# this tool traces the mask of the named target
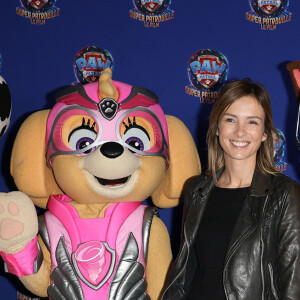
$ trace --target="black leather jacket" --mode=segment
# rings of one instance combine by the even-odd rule
[[[300,187],[296,182],[284,175],[264,175],[255,170],[250,190],[236,224],[227,250],[223,273],[223,282],[226,298],[230,300],[268,300],[272,299],[289,300],[300,300]],[[189,180],[184,190],[184,204],[182,238],[180,250],[171,271],[166,289],[162,297],[165,300],[169,299],[176,300],[186,299],[197,267],[197,262],[193,245],[208,197],[214,185],[213,177],[200,175]],[[216,175],[221,176],[222,170]]]

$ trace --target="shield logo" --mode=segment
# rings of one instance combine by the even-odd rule
[[[95,241],[91,241],[79,245],[76,251],[72,255],[72,261],[76,272],[80,279],[87,285],[91,288],[95,290],[99,289],[105,284],[112,274],[115,266],[116,260],[115,250],[111,249],[106,242]]]
[[[163,0],[159,1],[141,1],[141,3],[148,11],[152,13],[159,9],[161,6],[163,2]]]
[[[206,91],[214,92],[218,92],[224,84],[227,79],[228,67],[228,62],[225,56],[221,53],[217,51],[209,49],[201,49],[194,53],[191,57],[188,63],[188,75],[192,86],[199,90]]]
[[[118,110],[118,104],[114,99],[110,98],[104,98],[98,105],[100,111],[104,118],[105,118],[108,120],[112,120],[115,116]]]
[[[215,85],[219,80],[220,77],[224,71],[226,67],[225,63],[220,61],[218,56],[211,55],[203,55],[197,58],[200,63],[201,68],[198,69],[196,74],[198,82],[205,88],[208,89]]]
[[[86,61],[86,65],[84,66],[83,67],[83,74],[84,78],[86,78],[88,82],[93,82],[98,81],[99,78],[103,70],[110,65],[110,63],[106,57],[101,53],[97,52],[88,52],[83,54],[83,56]]]
[[[82,84],[99,81],[98,80],[104,69],[110,67],[113,71],[113,59],[110,53],[104,49],[94,46],[83,47],[75,56],[74,61],[74,70],[77,81]]]
[[[48,3],[48,0],[28,0],[28,2],[34,9],[39,10],[43,7]]]
[[[281,0],[258,0],[258,5],[262,11],[268,15],[272,15],[281,5]]]

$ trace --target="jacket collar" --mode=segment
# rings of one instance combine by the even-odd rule
[[[252,180],[250,188],[250,196],[258,197],[267,195],[268,194],[272,192],[272,184],[271,179],[272,175],[268,174],[264,174],[260,171],[257,169],[255,169]],[[202,181],[197,185],[195,186],[194,191],[195,192],[201,192],[202,196],[207,195],[215,184],[215,182],[212,175],[206,175]],[[224,166],[222,168],[218,170],[216,174],[217,180],[219,179],[222,174],[224,170]]]
[[[273,175],[268,174],[264,174],[260,172],[260,171],[256,169],[253,176],[251,185],[250,190],[250,195],[256,197],[264,196],[271,193],[273,188],[271,180],[272,176]]]

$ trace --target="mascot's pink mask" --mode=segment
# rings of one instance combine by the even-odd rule
[[[57,155],[72,155],[85,156],[92,152],[99,146],[108,142],[116,142],[127,148],[136,155],[160,156],[164,158],[167,164],[169,155],[168,152],[168,134],[166,118],[158,102],[158,97],[152,92],[144,88],[134,87],[124,83],[113,81],[114,86],[116,87],[119,93],[119,97],[118,102],[110,98],[105,98],[99,101],[98,92],[98,82],[90,83],[83,86],[79,85],[70,87],[61,92],[57,97],[57,102],[51,111],[47,120],[46,139],[46,157],[48,166],[51,167],[51,160]],[[89,117],[88,123],[83,119],[82,125],[73,130],[69,135],[67,144],[62,137],[62,130],[65,123],[70,118],[77,115]],[[152,128],[152,141],[146,129],[139,125],[135,120],[140,117],[147,121]],[[121,131],[121,126],[125,126],[125,130]]]

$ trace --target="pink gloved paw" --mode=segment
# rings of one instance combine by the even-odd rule
[[[0,193],[0,251],[7,253],[12,253],[20,250],[24,248],[28,243],[34,239],[37,234],[38,230],[38,224],[36,212],[34,205],[30,198],[25,194],[21,192],[12,192],[10,193]]]

